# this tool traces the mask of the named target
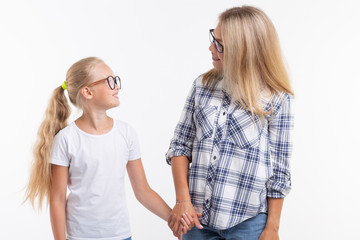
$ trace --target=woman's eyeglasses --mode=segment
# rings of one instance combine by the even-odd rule
[[[214,33],[214,29],[210,29],[209,34],[210,42],[215,44],[216,51],[217,50],[219,53],[223,53],[224,49],[223,45],[222,45],[216,40],[213,31]]]
[[[114,76],[116,77],[110,76],[107,77],[107,78],[99,80],[94,82],[87,86],[90,87],[100,83],[101,82],[107,80],[108,86],[109,84],[110,89],[115,89],[115,85],[117,85],[121,90],[121,81],[119,76]]]

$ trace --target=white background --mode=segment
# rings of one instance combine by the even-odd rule
[[[227,8],[247,4],[259,7],[269,15],[278,31],[284,56],[288,63],[292,85],[296,95],[296,113],[295,146],[292,161],[293,190],[285,201],[281,222],[280,239],[360,239],[359,226],[359,136],[359,91],[360,19],[358,1],[290,1],[284,0],[268,1],[192,0],[172,1],[160,0],[104,1],[84,0],[40,1],[0,0],[0,79],[1,83],[0,154],[0,239],[53,239],[47,210],[37,213],[27,204],[21,205],[32,159],[31,150],[51,92],[63,82],[67,70],[72,63],[84,57],[97,56],[103,59],[122,79],[123,88],[120,94],[121,106],[109,112],[111,116],[131,123],[137,131],[142,148],[142,156],[149,183],[165,200],[172,207],[175,200],[171,169],[165,162],[165,154],[192,82],[196,77],[213,66],[209,50],[208,29],[216,27],[218,15]],[[149,212],[137,202],[127,181],[127,195],[133,235],[133,239],[175,239],[164,221]],[[74,120],[78,114],[75,110],[70,120]]]

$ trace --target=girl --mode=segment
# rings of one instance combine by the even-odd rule
[[[131,235],[127,210],[125,200],[124,179],[126,167],[133,190],[138,201],[155,214],[167,221],[171,210],[163,200],[148,184],[140,157],[140,147],[134,130],[129,124],[107,117],[106,110],[119,106],[118,92],[121,87],[120,77],[114,75],[111,69],[101,59],[90,57],[81,60],[72,65],[66,74],[66,81],[59,87],[55,89],[47,109],[45,118],[40,127],[38,134],[38,140],[34,150],[35,158],[26,195],[34,207],[36,196],[39,200],[40,209],[45,197],[50,205],[50,213],[53,235],[56,240],[65,240],[65,236],[70,240],[89,239],[116,240],[131,239]],[[64,93],[67,89],[70,101],[77,107],[83,110],[83,115],[67,126],[67,120],[70,114],[70,108]],[[71,190],[69,195],[66,199],[67,187]]]
[[[167,162],[171,164],[178,204],[174,207],[169,220],[169,225],[176,235],[179,229],[182,214],[187,211],[197,226],[185,234],[183,239],[248,239],[279,239],[278,232],[283,199],[291,191],[289,161],[292,149],[290,134],[293,124],[293,116],[291,112],[293,96],[288,77],[282,58],[276,30],[270,20],[263,11],[253,7],[244,6],[229,9],[221,14],[216,28],[210,30],[210,49],[214,68],[197,78],[194,82],[167,153]],[[195,212],[202,213],[200,223]]]

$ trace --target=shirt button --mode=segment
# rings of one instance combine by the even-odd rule
[[[216,156],[214,156],[213,159],[216,160]]]
[[[227,113],[223,112],[223,116],[224,115]]]

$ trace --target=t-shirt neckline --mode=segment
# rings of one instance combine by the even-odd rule
[[[84,135],[97,138],[98,137],[102,137],[106,136],[110,134],[114,131],[116,123],[115,119],[112,118],[113,122],[113,125],[111,129],[107,132],[103,134],[98,135],[96,134],[91,134],[86,132],[82,130],[76,125],[75,121],[72,122],[72,124],[76,130],[77,131]]]

